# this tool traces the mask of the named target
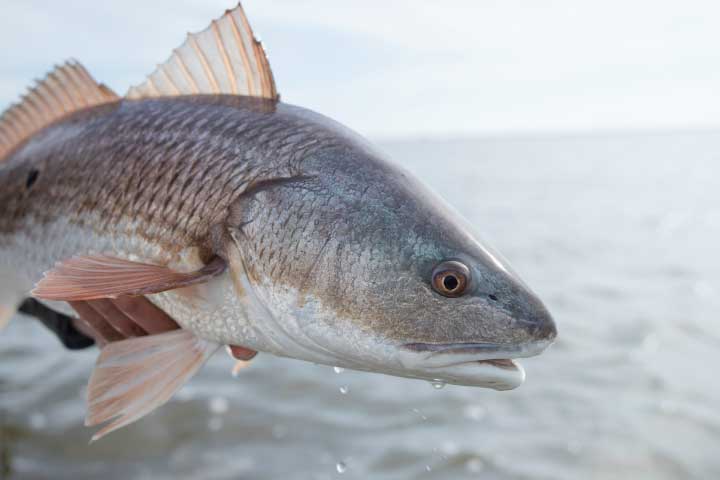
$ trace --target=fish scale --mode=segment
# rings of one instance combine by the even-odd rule
[[[258,100],[240,97],[125,101],[110,109],[104,107],[54,125],[34,138],[0,165],[0,244],[7,245],[0,256],[7,270],[13,271],[23,285],[31,285],[59,259],[82,253],[110,251],[118,256],[160,264],[183,262],[176,255],[191,247],[208,250],[208,234],[213,222],[220,222],[227,207],[250,183],[271,175],[289,175],[287,163],[298,153],[288,148],[282,135],[265,135],[248,150],[266,149],[271,165],[264,156],[243,156],[240,147],[222,152],[212,146],[223,143],[231,132],[234,139],[257,138],[258,133],[268,129],[277,132],[279,122],[287,134],[310,145],[320,146],[314,133],[319,127],[300,123],[291,115],[266,117],[267,106],[256,112]],[[201,322],[207,326],[209,320],[184,314],[185,309],[164,306],[177,312],[179,323]],[[40,177],[29,190],[24,184],[28,169],[38,169]],[[216,118],[193,129],[186,119],[178,124],[177,118],[204,118]],[[209,170],[214,165],[226,175],[208,177],[201,175],[206,165]],[[224,331],[226,324],[222,323],[206,330]],[[178,131],[168,132],[168,125],[184,126]],[[221,136],[214,134],[222,124]],[[117,132],[109,142],[109,132]],[[210,148],[197,147],[206,143]],[[213,337],[228,338],[226,334]]]
[[[103,346],[90,381],[87,425],[107,424],[93,439],[133,422],[168,400],[222,344],[253,357],[257,351],[344,368],[503,390],[521,385],[525,371],[511,359],[540,354],[557,335],[553,319],[540,300],[443,200],[353,131],[318,113],[280,102],[267,59],[239,5],[185,42],[164,64],[122,98],[94,80],[76,61],[59,66],[0,118],[0,313],[5,319],[25,297],[32,296],[55,310],[76,316],[94,328],[122,332],[120,325],[132,325],[160,312],[180,325],[178,330],[113,341]]]
[[[177,240],[199,241],[207,234],[211,221],[240,194],[250,182],[291,174],[292,157],[298,154],[283,143],[285,136],[278,134],[278,122],[285,134],[304,140],[313,137],[315,148],[320,148],[312,125],[293,125],[292,118],[280,115],[269,117],[242,106],[256,102],[239,97],[127,101],[108,112],[103,108],[93,116],[84,111],[80,118],[72,118],[51,127],[5,161],[0,170],[0,181],[4,187],[0,195],[0,232],[12,236],[21,210],[31,217],[66,216],[82,224],[82,215],[98,212],[104,219],[101,224],[91,226],[105,233],[116,234],[116,223],[126,217],[140,222],[139,229],[147,228],[141,221],[166,227],[153,240],[170,246]],[[190,114],[196,118],[211,117],[215,120],[193,128],[168,130],[167,123]],[[264,155],[247,155],[241,150],[220,150],[213,147],[230,136],[239,144],[252,144],[245,152],[256,152],[262,148]],[[37,168],[41,178],[29,190],[25,186],[27,171]],[[208,176],[214,166],[226,174],[219,176]],[[261,136],[262,130],[273,129],[274,135]],[[226,127],[221,134],[215,133],[217,124]]]

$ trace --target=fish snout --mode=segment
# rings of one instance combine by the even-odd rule
[[[557,329],[556,324],[552,316],[545,306],[539,302],[539,306],[531,317],[530,321],[531,325],[531,334],[538,340],[551,342],[557,337]]]
[[[523,299],[519,304],[514,306],[514,317],[533,341],[544,345],[548,345],[554,341],[557,336],[557,329],[556,324],[551,314],[545,306],[533,292],[527,292]]]

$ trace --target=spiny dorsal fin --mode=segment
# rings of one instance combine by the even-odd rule
[[[209,27],[201,32],[188,35],[187,40],[141,84],[131,88],[125,96],[129,99],[135,99],[202,94],[227,94],[242,95],[266,98],[274,100],[278,98],[273,76],[267,57],[261,43],[255,38],[241,5],[227,11],[220,19],[213,21]]]
[[[0,161],[17,146],[37,132],[60,118],[83,109],[119,100],[118,96],[110,89],[96,82],[82,65],[75,61],[69,61],[64,64],[56,67],[43,79],[38,81],[20,101],[6,110],[0,118]]]

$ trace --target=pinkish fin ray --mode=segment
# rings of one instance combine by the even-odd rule
[[[219,256],[197,271],[191,272],[179,272],[167,267],[131,261],[104,255],[77,256],[60,262],[41,279],[31,293],[34,297],[47,300],[76,301],[84,301],[105,298],[116,298],[123,295],[141,295],[157,293],[205,282],[225,271],[226,263]]]
[[[88,388],[88,410],[85,422],[89,427],[113,420],[93,436],[92,441],[141,418],[169,400],[176,391],[190,379],[219,347],[218,344],[200,339],[187,330],[177,330],[161,334],[136,338],[108,344],[101,352],[90,380]]]
[[[132,100],[185,95],[214,94],[244,95],[275,100],[279,98],[268,59],[263,47],[254,34],[241,5],[228,11],[203,31],[189,35],[184,43],[142,83],[131,88],[125,97]]]
[[[56,67],[44,79],[37,82],[18,103],[11,106],[0,116],[0,163],[17,147],[40,130],[71,113],[95,106],[116,102],[121,99],[106,86],[96,82],[82,65],[75,61],[69,61]]]

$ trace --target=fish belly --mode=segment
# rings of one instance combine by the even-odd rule
[[[129,235],[121,232],[135,230],[137,226],[132,224],[118,225],[115,233],[101,233],[91,228],[80,226],[65,217],[59,217],[51,221],[37,222],[27,219],[23,228],[16,231],[11,235],[0,235],[0,287],[13,286],[13,298],[21,299],[27,297],[37,281],[57,262],[79,255],[104,254],[139,262],[166,265],[181,271],[191,271],[201,265],[196,248],[188,247],[177,252],[170,252],[164,248],[161,242],[137,235]],[[221,343],[233,343],[240,344],[248,338],[252,344],[253,330],[238,304],[229,273],[225,273],[205,284],[147,296],[147,298],[168,313],[183,327],[205,339]],[[71,315],[75,314],[66,302],[42,301],[56,311]]]

